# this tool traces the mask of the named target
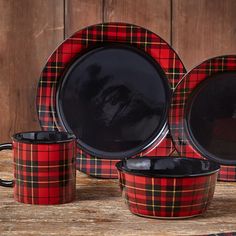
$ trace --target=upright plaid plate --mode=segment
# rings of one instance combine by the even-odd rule
[[[213,160],[221,164],[221,169],[219,173],[218,179],[225,181],[236,181],[236,161],[234,153],[236,140],[235,129],[236,125],[235,118],[235,111],[234,107],[236,103],[234,94],[235,88],[236,60],[236,56],[222,56],[210,59],[204,62],[190,71],[178,85],[173,95],[171,107],[169,111],[169,125],[172,137],[177,151],[183,156],[200,158],[205,157]],[[200,104],[199,101],[201,101],[201,105],[195,111],[192,104]],[[217,97],[212,99],[213,95]],[[209,85],[211,82],[211,88]]]
[[[90,26],[79,31],[63,42],[53,53],[48,60],[42,72],[38,86],[36,103],[40,124],[43,130],[57,130],[61,131],[65,129],[60,121],[57,109],[57,91],[64,74],[81,52],[101,45],[118,43],[127,45],[142,51],[152,58],[161,68],[164,72],[168,80],[170,89],[173,90],[185,73],[183,64],[176,53],[165,41],[155,34],[141,27],[123,23],[104,23]],[[82,171],[92,176],[104,178],[117,178],[117,174],[115,166],[118,160],[114,160],[106,159],[89,154],[78,147],[77,168]],[[141,155],[145,154],[151,151],[158,155],[168,155],[173,152],[173,146],[170,138],[164,138],[168,131],[166,128],[158,143],[154,143],[145,150]],[[154,148],[158,145],[158,149]]]

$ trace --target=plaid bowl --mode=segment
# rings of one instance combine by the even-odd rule
[[[153,157],[151,158],[145,157],[143,158],[139,158],[124,160],[117,163],[119,183],[128,207],[133,214],[152,218],[168,218],[172,219],[179,218],[187,218],[203,214],[205,212],[212,201],[219,169],[219,165],[215,163],[204,160],[189,158],[181,158],[177,157],[163,158]]]

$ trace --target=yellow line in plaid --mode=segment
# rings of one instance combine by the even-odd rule
[[[118,175],[114,174],[107,173],[104,173],[100,174],[96,174],[96,176],[111,176],[116,177]]]
[[[51,129],[58,128],[54,125],[48,126],[47,125],[43,125],[44,128],[53,128]]]
[[[44,81],[46,80],[40,80],[40,82],[38,83],[43,84],[47,84],[45,83],[50,84],[55,84],[59,82],[57,81],[52,81],[54,80],[50,81],[52,80],[48,81],[50,80]],[[54,79],[56,79],[55,77]]]
[[[155,205],[140,203],[128,200],[129,199],[125,199],[127,200],[127,202],[138,205],[143,206],[155,207],[164,208],[185,208],[190,207],[199,206],[207,204],[207,201],[197,204],[187,205],[175,206],[159,205]]]
[[[96,26],[103,27],[111,28],[109,27],[122,28],[131,28],[129,29],[134,28],[138,28],[136,29],[140,28],[140,27],[132,25],[123,25],[109,24],[110,25],[104,24],[101,24]]]
[[[177,72],[179,73],[173,72],[165,72],[165,74],[174,75],[172,74],[184,75],[186,73],[182,72]],[[168,59],[167,57],[166,59]]]
[[[171,216],[174,216],[175,202],[176,188],[176,179],[174,179],[174,181],[173,188],[174,186],[172,201],[172,209]]]
[[[170,190],[155,190],[149,189],[139,188],[122,184],[122,186],[128,188],[132,189],[145,191],[148,192],[166,192],[164,193],[170,192],[174,192]],[[175,190],[175,194],[177,192],[181,192],[185,193],[195,191],[202,191],[204,190],[213,188],[215,186],[211,186],[209,187],[196,189],[184,190]]]
[[[218,69],[206,69],[200,68],[198,69],[194,69],[197,71],[210,72],[220,71],[224,71],[221,67],[221,69],[216,68]],[[228,69],[227,70],[228,72]]]
[[[87,41],[92,42],[102,42],[106,40],[91,39],[83,38],[72,38],[69,40],[76,41],[84,41],[89,42]],[[160,42],[155,42],[139,41],[132,41],[132,44],[135,43],[147,44],[150,45],[148,44],[152,45],[150,44],[155,45],[166,45],[166,43]]]
[[[30,167],[45,168],[50,168],[59,167],[63,167],[72,165],[74,164],[70,163],[63,165],[54,165],[44,166],[34,165],[36,166],[32,165],[26,165],[15,162],[14,163],[15,165],[24,167],[28,167],[32,168]]]
[[[39,184],[43,183],[47,184],[45,183],[57,183],[69,181],[73,180],[74,179],[69,179],[57,181],[49,181],[51,180],[47,181],[29,181],[20,179],[16,179],[16,181],[18,181],[28,183],[39,183]]]

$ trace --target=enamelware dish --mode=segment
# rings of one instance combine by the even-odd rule
[[[221,164],[221,169],[219,173],[219,180],[228,181],[236,181],[236,104],[236,56],[231,55],[212,58],[202,63],[188,72],[177,86],[172,98],[172,102],[169,111],[169,125],[171,134],[176,148],[180,156],[185,156],[199,158],[206,158]]]
[[[73,135],[65,132],[49,131],[32,131],[28,132],[15,133],[12,137],[12,143],[8,143],[0,144],[0,150],[13,149],[14,180],[6,180],[0,179],[0,186],[9,187],[13,187],[14,193],[14,199],[19,202],[29,204],[49,205],[58,204],[62,204],[72,202],[76,196],[76,137]]]
[[[212,201],[217,180],[217,176],[220,166],[216,163],[210,161],[193,158],[169,157],[143,157],[119,161],[116,165],[118,171],[119,183],[128,207],[131,212],[136,215],[154,218],[168,218],[172,219],[179,218],[186,218],[201,215],[206,211]]]
[[[78,147],[77,168],[90,175],[103,178],[114,178],[118,176],[114,166],[118,160],[125,157],[140,156],[147,154],[151,151],[158,155],[170,155],[174,149],[168,134],[167,119],[172,91],[186,72],[183,64],[174,50],[160,37],[146,29],[138,26],[122,23],[105,23],[90,26],[77,32],[60,45],[49,58],[43,70],[38,84],[37,97],[37,108],[40,124],[43,130],[55,130],[71,132],[76,135]]]

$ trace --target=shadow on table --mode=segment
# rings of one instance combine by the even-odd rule
[[[205,218],[221,217],[223,216],[227,217],[228,216],[234,216],[236,211],[236,198],[232,196],[223,197],[225,198],[219,197],[214,197],[213,201],[205,215]]]
[[[77,187],[76,192],[76,201],[95,200],[104,200],[113,199],[119,197],[121,197],[121,193],[119,189],[119,188],[110,187],[104,186],[90,186],[86,187],[84,186],[80,186],[82,187]]]

